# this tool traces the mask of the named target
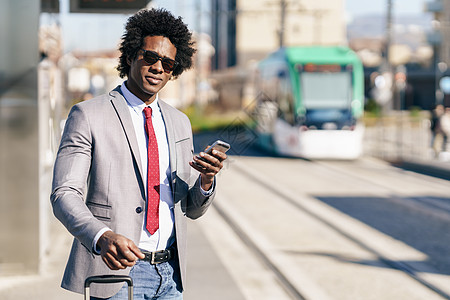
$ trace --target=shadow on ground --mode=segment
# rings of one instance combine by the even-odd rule
[[[315,196],[315,198],[340,211],[397,240],[401,241],[410,246],[427,255],[429,260],[425,262],[434,268],[438,274],[450,275],[450,239],[450,219],[436,218],[429,214],[425,214],[419,210],[411,209],[397,201],[394,202],[388,198],[378,197],[359,197],[351,196],[343,197]],[[403,202],[418,201],[423,198],[431,198],[433,197],[402,198]],[[450,198],[440,198],[435,200],[450,203]],[[357,262],[364,264],[371,264],[375,262]],[[408,262],[409,265],[413,266],[415,262]]]

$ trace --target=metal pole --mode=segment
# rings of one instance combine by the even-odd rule
[[[390,58],[390,50],[392,42],[392,20],[393,4],[393,0],[387,0],[386,24],[386,43],[385,47],[386,71],[391,75],[390,78],[391,82],[389,83],[391,87],[391,99],[387,102],[391,111],[394,108],[398,107],[394,101],[396,99],[395,94],[395,88],[394,79],[395,75],[393,66],[391,65]]]
[[[389,60],[390,56],[389,53],[389,49],[391,45],[392,40],[391,38],[392,32],[391,28],[392,22],[392,0],[387,0],[387,8],[386,27],[386,38],[385,53],[386,61],[390,72],[391,68]]]
[[[285,27],[286,9],[287,4],[285,0],[280,0],[280,21],[279,40],[279,44],[280,48],[284,46],[285,40],[284,42]]]

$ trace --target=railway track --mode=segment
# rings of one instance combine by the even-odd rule
[[[260,171],[240,161],[232,165],[232,169],[265,193],[277,196],[277,201],[282,201],[293,210],[298,211],[309,216],[354,246],[360,248],[369,253],[385,268],[401,272],[414,280],[418,284],[424,287],[442,299],[450,299],[450,294],[442,283],[429,278],[425,273],[434,270],[424,263],[412,265],[399,259],[395,252],[395,246],[391,249],[382,249],[382,243],[377,243],[377,239],[370,241],[366,231],[355,230],[354,226],[350,226],[341,219],[332,217],[327,213],[323,213],[318,207],[301,201],[295,191],[269,177]],[[243,223],[245,216],[236,216],[236,208],[225,205],[219,199],[213,206],[218,213],[250,251],[273,273],[279,283],[292,299],[333,299],[321,291],[319,286],[311,283],[305,284],[309,287],[313,286],[313,293],[303,288],[298,278],[294,278],[274,260],[271,250],[265,245],[260,243],[260,239],[254,237],[254,231],[249,223]],[[321,173],[327,176],[337,178],[341,181],[346,181],[350,180],[356,184],[370,186],[375,189],[371,193],[388,195],[387,199],[396,198],[395,204],[420,210],[425,214],[448,221],[450,216],[447,204],[428,197],[418,197],[409,199],[410,201],[400,201],[396,189],[380,183],[369,177],[358,175],[326,162],[303,162],[313,164],[320,169]],[[436,188],[440,183],[430,182],[431,188]]]

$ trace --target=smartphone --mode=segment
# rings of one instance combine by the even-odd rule
[[[225,142],[220,140],[216,140],[212,145],[207,148],[204,152],[210,155],[211,155],[213,150],[217,150],[222,152],[225,153],[230,149],[230,145],[229,144]]]
[[[221,152],[225,153],[230,149],[230,145],[229,144],[225,142],[220,140],[216,140],[213,144],[203,151],[204,152],[210,155],[212,155],[212,151],[215,150],[221,151]],[[205,160],[202,157],[198,156],[196,157],[199,159]]]

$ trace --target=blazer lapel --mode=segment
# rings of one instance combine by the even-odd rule
[[[112,104],[114,107],[120,120],[125,133],[132,153],[134,158],[137,163],[141,181],[143,182],[144,175],[143,177],[142,163],[140,157],[139,148],[137,143],[137,139],[134,128],[126,101],[122,94],[120,90],[120,85],[114,89],[114,90],[110,92],[111,100]]]
[[[175,144],[176,138],[174,130],[173,121],[169,112],[168,105],[160,99],[158,101],[161,111],[163,118],[165,124],[167,137],[169,148],[169,157],[170,161],[171,177],[170,179],[171,183],[173,192],[175,187],[173,186],[176,176],[175,176],[177,168],[176,161],[176,151]]]

